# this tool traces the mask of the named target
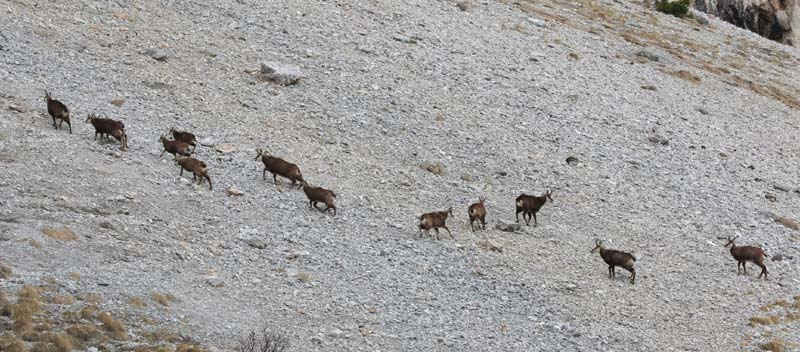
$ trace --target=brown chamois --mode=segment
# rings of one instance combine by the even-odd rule
[[[68,109],[64,104],[59,101],[52,98],[49,92],[45,90],[45,98],[47,105],[47,109],[49,114],[53,120],[53,125],[55,129],[60,129],[64,121],[67,123],[69,128],[70,134],[72,134],[71,124],[70,117],[70,113]],[[56,125],[57,118],[59,121],[58,125]]]
[[[419,219],[419,237],[422,238],[422,230],[428,233],[430,229],[434,229],[436,233],[436,240],[440,239],[439,236],[439,232],[438,228],[444,228],[454,240],[454,237],[446,225],[446,222],[448,215],[452,215],[452,207],[449,207],[447,210],[443,211],[427,213],[421,215]]]
[[[177,140],[168,140],[165,136],[161,135],[159,139],[160,142],[162,142],[164,150],[162,151],[161,156],[166,152],[168,152],[174,156],[176,159],[178,155],[185,156],[190,156],[189,144],[183,141]]]
[[[195,135],[189,132],[183,131],[179,131],[174,128],[170,128],[169,132],[175,140],[179,140],[185,142],[193,147],[192,150],[193,152],[196,148],[196,139]]]
[[[602,245],[602,241],[596,240],[594,249],[589,252],[593,253],[598,250],[605,263],[608,264],[608,269],[609,277],[615,277],[615,267],[619,266],[625,269],[631,273],[630,283],[634,285],[636,274],[634,267],[635,257],[629,253],[604,248]]]
[[[551,191],[549,190],[541,196],[531,196],[523,193],[516,198],[516,222],[519,223],[519,213],[523,212],[523,218],[528,226],[531,218],[533,218],[536,226],[538,225],[536,214],[549,198],[552,202]]]
[[[279,175],[288,179],[292,182],[292,187],[296,187],[297,181],[301,182],[301,186],[305,182],[298,166],[295,164],[290,163],[278,157],[272,156],[268,152],[261,149],[256,149],[257,155],[255,160],[257,160],[261,157],[264,167],[262,175],[265,180],[267,171],[273,174],[273,178],[276,185],[277,185],[277,176]]]
[[[312,206],[323,213],[330,209],[334,210],[333,211],[333,216],[335,216],[337,211],[336,207],[333,202],[336,196],[334,192],[320,187],[316,187],[310,186],[307,182],[303,181],[302,183],[303,191],[307,196],[309,200],[309,207],[313,207]],[[316,205],[320,202],[324,203],[327,207],[325,209],[321,209]]]
[[[110,141],[109,134],[120,142],[121,148],[123,150],[127,150],[128,142],[127,136],[124,130],[124,124],[120,121],[107,118],[101,118],[93,114],[89,114],[86,121],[87,123],[91,123],[95,129],[94,139],[96,140],[97,135],[100,134],[101,142],[104,135],[105,135],[107,141]]]
[[[468,213],[471,227],[473,232],[476,231],[473,224],[475,220],[479,221],[479,229],[486,229],[485,215],[486,217],[485,198],[480,197],[478,203],[471,204],[468,208]]]
[[[203,178],[207,179],[209,184],[209,190],[213,190],[212,183],[208,173],[207,165],[203,162],[194,158],[190,157],[184,157],[182,158],[176,158],[176,162],[181,166],[180,176],[181,174],[181,177],[184,170],[189,171],[193,173],[193,180],[196,180],[199,175],[198,185],[203,182]]]
[[[746,262],[750,261],[757,265],[761,268],[761,272],[758,277],[759,279],[763,276],[766,281],[767,277],[767,269],[764,263],[764,258],[766,255],[761,248],[753,246],[737,246],[734,242],[739,236],[734,237],[727,237],[727,242],[725,247],[730,246],[730,252],[731,254],[737,262],[737,274],[741,274],[743,271],[746,276]]]

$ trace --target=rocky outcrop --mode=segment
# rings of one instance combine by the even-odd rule
[[[791,45],[800,46],[800,0],[694,0],[694,7],[699,10],[716,16],[725,21],[757,33],[767,38]],[[792,28],[799,28],[794,32]]]

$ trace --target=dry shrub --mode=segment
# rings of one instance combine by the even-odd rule
[[[97,307],[95,306],[88,306],[81,309],[80,314],[81,318],[86,319],[92,319],[95,315],[97,311]]]
[[[787,313],[785,317],[785,322],[787,323],[795,321],[799,319],[800,319],[800,314],[799,314],[791,312],[789,313]]]
[[[78,237],[72,230],[66,227],[61,228],[46,228],[42,230],[44,234],[52,238],[62,241],[77,241]]]
[[[141,308],[146,307],[146,302],[140,298],[136,297],[134,297],[129,300],[129,304],[134,307],[137,308]]]
[[[201,347],[197,345],[184,343],[181,343],[181,344],[177,346],[175,352],[206,352],[206,350]]]
[[[783,340],[777,339],[759,346],[762,350],[776,352],[784,352],[785,350],[785,344]]]
[[[128,339],[128,335],[126,330],[124,326],[120,321],[116,320],[107,312],[103,312],[97,317],[102,323],[103,329],[111,333],[112,339],[123,341]]]
[[[288,350],[290,345],[289,339],[285,335],[272,331],[266,326],[262,328],[260,334],[252,331],[247,335],[239,339],[239,345],[236,350],[239,352],[284,352]]]
[[[66,333],[70,336],[79,341],[85,343],[100,337],[102,333],[98,327],[93,324],[76,324],[67,328]]]
[[[0,264],[0,279],[9,279],[12,275],[12,270],[10,267]]]
[[[67,305],[75,303],[75,299],[72,296],[68,295],[56,295],[51,297],[48,301],[48,302],[52,304],[63,305]]]
[[[76,281],[80,280],[81,276],[80,274],[76,272],[73,272],[69,274],[69,278]]]
[[[749,320],[749,325],[751,326],[762,325],[772,325],[780,323],[780,319],[779,316],[770,316],[766,317],[751,317]]]
[[[41,242],[34,240],[30,240],[30,242],[29,242],[31,246],[37,249],[39,249],[43,248],[43,244]]]

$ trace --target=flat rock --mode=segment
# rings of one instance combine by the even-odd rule
[[[507,222],[503,220],[500,220],[495,226],[496,229],[501,231],[508,232],[514,232],[518,231],[522,228],[520,224],[517,223]]]
[[[244,195],[244,192],[235,187],[231,187],[227,190],[227,194],[231,196],[240,196]]]
[[[285,86],[297,84],[304,76],[299,66],[272,61],[262,62],[259,74],[260,79],[273,82]]]
[[[164,49],[150,48],[152,49],[148,49],[143,53],[146,55],[157,61],[164,62],[166,62],[168,57],[166,51],[162,50]]]
[[[225,154],[234,152],[237,150],[234,146],[226,144],[222,144],[224,145],[217,145],[215,148],[216,151]]]

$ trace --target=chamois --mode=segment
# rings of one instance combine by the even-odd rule
[[[552,202],[551,191],[549,190],[541,196],[531,196],[523,193],[516,198],[516,222],[519,223],[519,214],[521,211],[527,226],[529,226],[529,222],[532,216],[536,227],[538,224],[536,214],[549,198]]]
[[[160,142],[162,142],[164,150],[162,152],[160,156],[162,156],[166,151],[173,155],[177,160],[177,155],[186,156],[190,156],[191,154],[189,150],[189,144],[183,141],[177,140],[168,140],[165,136],[161,135],[159,139]]]
[[[734,237],[727,237],[727,242],[724,247],[730,246],[730,252],[731,254],[737,262],[737,274],[741,274],[743,271],[746,276],[746,262],[750,261],[757,265],[761,268],[761,272],[758,277],[759,279],[763,276],[766,281],[767,277],[767,269],[764,263],[764,258],[766,255],[761,248],[753,246],[737,246],[734,242],[739,236]]]
[[[124,130],[124,124],[120,121],[107,118],[101,118],[93,114],[88,114],[86,122],[91,123],[95,129],[94,139],[96,140],[98,134],[100,134],[101,142],[104,135],[105,135],[107,141],[110,141],[109,134],[120,142],[122,150],[127,150],[128,142],[127,136]]]
[[[256,161],[260,157],[264,165],[263,174],[262,172],[263,179],[266,179],[266,175],[267,171],[273,174],[273,178],[276,185],[277,185],[277,174],[288,179],[292,182],[292,187],[294,187],[299,180],[301,184],[305,182],[297,164],[290,163],[278,157],[270,155],[268,150],[256,149],[257,155],[255,159]]]
[[[192,150],[193,152],[196,148],[196,139],[195,135],[189,132],[183,131],[179,131],[174,128],[170,128],[169,132],[175,140],[179,140],[185,142],[193,147]]]
[[[486,217],[485,198],[480,197],[478,203],[471,204],[468,208],[468,214],[470,222],[471,227],[473,232],[475,231],[474,224],[473,226],[474,221],[479,221],[479,229],[486,229],[485,215]]]
[[[436,233],[436,240],[440,239],[439,236],[439,232],[438,228],[444,228],[454,240],[454,237],[446,225],[446,222],[448,215],[452,215],[452,207],[450,207],[444,211],[434,212],[422,214],[419,218],[419,237],[422,238],[422,230],[428,233],[430,229],[434,229]]]
[[[64,104],[59,101],[52,98],[49,92],[45,89],[45,100],[47,104],[47,109],[49,114],[53,120],[53,125],[55,129],[60,129],[64,121],[67,123],[69,128],[70,134],[72,134],[71,124],[70,117],[70,113],[68,109]],[[58,125],[56,125],[57,118],[59,121]]]
[[[180,176],[181,174],[181,177],[184,170],[189,171],[193,173],[193,181],[199,176],[198,184],[202,183],[204,177],[208,180],[209,186],[209,190],[213,190],[212,183],[208,173],[207,165],[203,162],[194,158],[190,157],[184,157],[182,158],[176,158],[177,164],[181,166]]]
[[[636,274],[634,267],[635,258],[629,253],[604,248],[602,245],[602,241],[596,240],[595,242],[596,246],[589,252],[592,253],[599,251],[601,257],[608,266],[609,277],[615,277],[615,267],[619,266],[625,269],[631,273],[630,283],[634,285]]]
[[[316,187],[310,186],[307,182],[303,181],[302,184],[303,190],[309,200],[309,207],[313,207],[319,210],[323,213],[330,209],[334,210],[333,211],[333,215],[335,216],[337,211],[336,207],[333,202],[336,195],[333,191],[328,190],[321,187]],[[324,203],[327,207],[325,209],[321,209],[316,205],[320,202]]]

